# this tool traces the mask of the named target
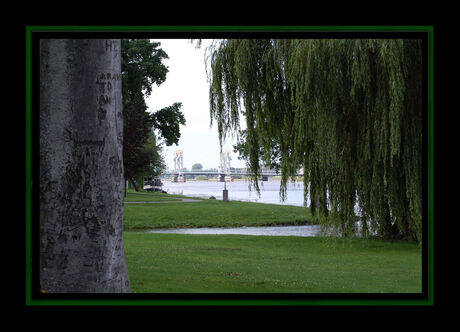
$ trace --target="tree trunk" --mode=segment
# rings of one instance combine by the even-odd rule
[[[140,191],[139,190],[139,184],[137,182],[136,178],[130,178],[131,183],[133,186],[136,192]]]
[[[123,173],[122,150],[123,128],[121,82],[121,65],[120,40],[98,39],[55,40],[43,39],[40,43],[40,252],[40,290],[49,293],[124,293],[130,291],[123,241]]]

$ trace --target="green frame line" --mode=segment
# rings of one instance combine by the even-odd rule
[[[197,299],[185,299],[177,300],[163,299],[154,300],[136,299],[128,300],[124,299],[112,300],[105,300],[95,299],[75,300],[68,299],[64,300],[34,300],[29,305],[52,306],[74,306],[78,305],[93,306],[301,306],[392,306],[424,306],[428,304],[423,301],[415,300],[370,300],[348,299],[323,300],[319,299],[302,300],[282,299]]]
[[[434,46],[434,26],[425,25],[415,26],[300,26],[291,26],[29,26],[25,26],[26,58],[25,64],[26,70],[26,98],[25,102],[26,114],[26,198],[26,235],[26,251],[25,255],[26,263],[26,284],[25,305],[30,306],[65,306],[69,305],[106,306],[130,305],[135,306],[155,305],[168,306],[190,305],[195,306],[203,305],[246,306],[260,305],[269,306],[291,305],[320,306],[370,306],[374,305],[383,306],[429,306],[434,305],[434,189]],[[428,300],[403,300],[333,299],[285,299],[246,299],[242,300],[228,299],[198,299],[168,300],[124,299],[109,300],[93,299],[78,300],[66,299],[32,299],[32,154],[32,79],[32,34],[39,32],[188,32],[192,33],[201,32],[424,32],[428,33],[428,199]]]
[[[31,295],[32,289],[31,285],[32,275],[31,267],[32,257],[32,230],[31,232],[32,224],[32,31],[28,26],[26,29],[26,98],[25,102],[26,106],[26,172],[25,176],[26,194],[26,207],[25,211],[26,219],[26,250],[25,254],[26,264],[25,268],[26,274],[26,304],[32,304],[31,299]]]
[[[428,272],[429,276],[428,289],[428,293],[429,301],[434,304],[434,237],[434,158],[434,30],[432,26],[429,30],[428,39],[428,117],[428,257]]]
[[[426,31],[432,33],[434,26],[300,26],[296,25],[276,26],[254,26],[250,25],[234,26],[178,26],[170,26],[166,25],[160,26],[101,26],[94,25],[90,26],[28,26],[26,29],[30,32],[121,32],[210,32],[263,32],[267,31],[272,32],[276,31],[285,32],[293,32],[297,31],[302,32],[375,32],[379,31],[390,32],[412,32],[416,31],[421,32]]]

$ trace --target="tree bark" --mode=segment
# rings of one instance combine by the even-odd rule
[[[136,192],[140,191],[139,190],[139,184],[137,182],[136,178],[130,178],[130,180]]]
[[[121,40],[99,39],[53,40],[44,38],[40,43],[40,193],[40,291],[51,293],[122,293],[130,291],[123,241],[123,173],[122,150],[123,128],[121,78]]]

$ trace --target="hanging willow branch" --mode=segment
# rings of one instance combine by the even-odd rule
[[[247,130],[248,164],[253,174],[252,179],[257,189],[260,170],[260,160],[270,160],[269,153],[279,147],[282,177],[281,196],[285,195],[287,183],[303,165],[305,198],[310,197],[310,207],[314,213],[319,210],[322,225],[331,227],[343,235],[350,236],[357,231],[357,212],[361,221],[361,234],[376,233],[381,236],[421,240],[421,192],[422,128],[421,41],[400,39],[336,39],[284,39],[280,40],[258,39],[231,39],[222,41],[210,50],[210,115],[217,122],[221,143],[227,132],[238,132],[240,115],[245,115]]]

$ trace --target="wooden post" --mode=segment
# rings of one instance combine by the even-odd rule
[[[224,203],[225,202],[226,202],[230,201],[228,199],[228,190],[226,188],[226,183],[224,182],[223,198]]]

